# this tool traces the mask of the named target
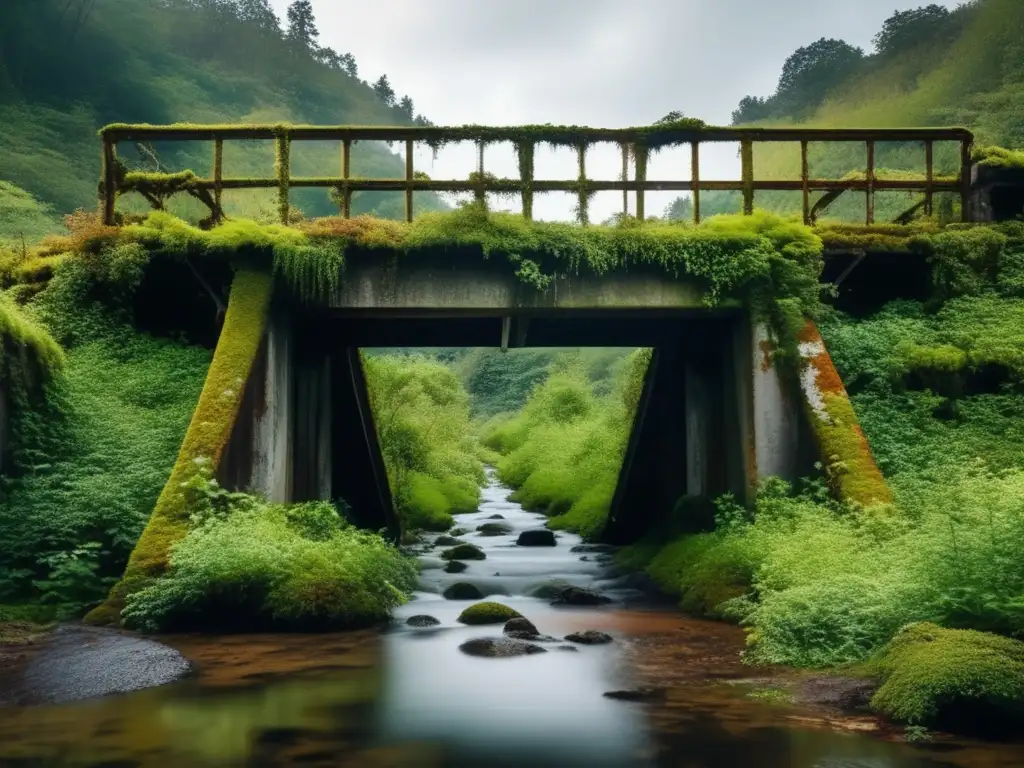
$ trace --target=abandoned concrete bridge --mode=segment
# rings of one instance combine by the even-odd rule
[[[599,346],[652,347],[654,351],[604,537],[621,543],[638,537],[653,516],[665,514],[682,497],[709,498],[728,491],[748,500],[760,477],[799,477],[818,456],[803,424],[805,394],[772,365],[764,350],[771,334],[738,301],[708,308],[698,285],[652,270],[560,276],[543,291],[526,285],[494,262],[454,263],[451,258],[396,260],[359,254],[347,259],[342,284],[325,305],[297,310],[294,305],[275,305],[219,475],[231,487],[257,491],[276,501],[345,498],[363,526],[399,530],[366,389],[359,349],[371,347],[450,347]],[[642,129],[608,130],[544,126],[523,128],[398,128],[226,126],[112,126],[103,132],[104,173],[100,198],[105,221],[116,224],[118,196],[136,191],[160,209],[172,193],[187,193],[209,206],[212,227],[224,219],[222,194],[233,189],[277,189],[281,219],[288,222],[290,189],[315,187],[338,190],[342,216],[349,217],[354,191],[404,192],[407,220],[413,220],[413,192],[471,192],[481,201],[494,192],[521,196],[523,216],[531,218],[534,194],[566,190],[578,194],[581,225],[587,225],[587,203],[595,191],[622,191],[623,210],[644,222],[644,192],[658,189],[690,193],[695,221],[701,221],[701,191],[736,191],[742,195],[744,213],[752,213],[758,191],[800,192],[803,221],[810,224],[842,194],[864,194],[867,225],[875,222],[875,195],[887,191],[915,192],[921,197],[906,214],[932,214],[936,195],[954,196],[964,222],[992,216],[1001,194],[972,161],[970,132],[958,129],[871,130],[715,129],[685,121]],[[212,143],[213,175],[132,173],[125,170],[116,156],[118,142],[203,141]],[[437,181],[424,178],[412,167],[415,142],[438,146],[457,140],[477,143],[480,163],[468,180]],[[401,179],[361,179],[351,175],[351,148],[357,141],[404,142],[407,174]],[[276,176],[260,179],[224,176],[224,142],[269,139],[277,144]],[[809,145],[819,142],[863,145],[867,154],[864,173],[839,179],[813,179],[809,173]],[[341,175],[315,178],[292,177],[288,160],[293,141],[339,141]],[[875,172],[875,146],[883,142],[918,143],[924,148],[925,169],[919,178],[884,178]],[[575,148],[579,159],[578,179],[542,182],[533,178],[533,146],[544,143]],[[798,179],[758,179],[753,162],[755,144],[795,143],[800,157]],[[732,181],[707,180],[700,175],[700,147],[709,142],[737,142],[742,160],[742,178]],[[652,151],[673,144],[691,148],[690,178],[670,180],[647,180],[647,159]],[[586,148],[604,141],[622,147],[623,171],[619,181],[592,181],[586,175]],[[521,164],[519,179],[499,179],[485,173],[484,149],[497,141],[514,144]],[[935,145],[953,143],[960,166],[956,176],[936,175]],[[848,257],[836,278],[847,275]]]

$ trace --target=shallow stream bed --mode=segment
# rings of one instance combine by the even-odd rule
[[[930,744],[912,745],[868,714],[845,715],[827,695],[808,695],[798,704],[771,703],[750,694],[777,689],[820,692],[821,685],[778,670],[753,669],[738,663],[744,635],[736,627],[686,618],[669,606],[656,606],[625,577],[617,577],[606,554],[571,550],[582,543],[574,534],[558,533],[555,547],[516,546],[519,532],[543,528],[544,518],[508,500],[509,490],[490,480],[479,512],[458,517],[462,540],[478,545],[487,555],[458,574],[448,573],[433,535],[416,553],[423,567],[419,591],[385,630],[316,635],[173,636],[161,639],[193,662],[196,672],[174,684],[67,704],[0,708],[0,766],[227,766],[231,765],[432,766],[664,766],[679,768],[1019,768],[1024,764],[1024,745],[994,745],[940,738]],[[455,620],[474,601],[446,600],[441,593],[457,581],[471,584],[530,619],[543,634],[559,637],[590,628],[610,633],[614,643],[558,650],[568,642],[541,643],[548,651],[514,658],[473,658],[458,649],[468,639],[501,636],[501,625],[468,628]],[[588,607],[550,605],[551,597],[530,596],[539,588],[566,583],[597,591],[613,599],[612,604]],[[406,625],[408,617],[426,614],[438,619],[438,626],[419,628]],[[484,523],[508,525],[509,533],[486,537],[475,530]],[[606,697],[615,691],[643,702]]]

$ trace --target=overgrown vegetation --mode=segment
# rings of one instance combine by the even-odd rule
[[[129,595],[122,616],[126,626],[152,631],[195,628],[208,629],[305,630],[344,629],[365,626],[387,619],[391,608],[405,601],[417,581],[415,565],[379,536],[353,528],[329,501],[293,505],[272,505],[246,494],[226,493],[206,473],[197,474],[185,490],[191,518],[188,534],[173,547],[166,576]]]
[[[47,386],[45,401],[13,390],[10,465],[5,468],[0,508],[0,601],[39,601],[55,616],[72,615],[99,600],[121,572],[167,478],[207,370],[209,352],[138,333],[128,326],[122,309],[92,304],[87,297],[95,275],[82,261],[68,261],[43,292],[19,312],[35,315],[39,327],[48,326],[67,348],[66,363]],[[63,356],[52,340],[45,344],[53,359]],[[3,296],[2,304],[10,309],[11,298]]]
[[[513,498],[529,508],[542,510],[553,516],[548,526],[576,531],[589,538],[596,537],[604,527],[650,356],[650,350],[636,350],[622,365],[614,391],[603,397],[596,396],[582,366],[572,363],[552,370],[546,379],[537,386],[520,412],[495,416],[484,426],[485,444],[502,455],[498,467],[500,479],[517,489]]]
[[[5,4],[5,22],[0,33],[0,116],[5,128],[0,138],[2,176],[60,214],[93,205],[100,171],[95,134],[102,125],[117,121],[162,124],[180,121],[400,125],[429,123],[415,112],[411,97],[397,98],[385,75],[372,87],[352,56],[321,45],[309,0],[291,3],[295,12],[280,20],[266,0],[14,0]],[[194,171],[205,175],[212,164],[212,146],[185,147],[168,142],[123,146],[122,157],[135,172]],[[401,175],[404,163],[384,145],[366,142],[352,152],[352,173],[368,179]],[[228,146],[223,165],[230,175],[248,176],[266,173],[274,159],[271,146]],[[267,191],[247,191],[225,197],[228,215],[252,218],[274,217],[274,193]],[[353,211],[401,218],[403,195],[371,192],[353,195]],[[337,148],[323,145],[295,154],[293,173],[314,176],[326,165],[337,166]],[[327,215],[338,212],[325,190],[295,190],[291,203],[307,215]],[[172,203],[171,211],[197,220],[207,213],[195,200]],[[433,194],[417,195],[417,210],[443,208]],[[137,197],[136,210],[148,210],[146,202]]]
[[[365,356],[364,361],[374,416],[397,510],[405,530],[445,531],[454,525],[453,514],[476,511],[480,488],[484,481],[483,469],[469,422],[469,398],[457,376],[445,364],[423,357]]]

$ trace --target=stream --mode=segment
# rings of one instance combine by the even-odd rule
[[[314,635],[180,635],[158,638],[191,660],[196,672],[178,682],[134,692],[68,703],[0,708],[0,766],[274,766],[278,765],[383,766],[668,766],[684,768],[1006,768],[1024,766],[1024,746],[988,744],[944,738],[920,745],[905,744],[898,731],[865,714],[844,713],[821,696],[798,704],[776,704],[750,694],[786,678],[787,672],[749,668],[738,662],[744,634],[737,627],[689,618],[645,595],[634,578],[616,574],[609,555],[586,550],[578,536],[558,531],[555,546],[517,546],[519,532],[543,528],[545,517],[521,509],[490,471],[479,511],[456,518],[462,540],[478,545],[487,555],[458,574],[448,573],[433,534],[413,551],[422,565],[419,592],[397,611],[388,629]],[[615,641],[601,646],[542,641],[545,652],[510,658],[478,658],[459,650],[466,640],[501,636],[502,625],[466,626],[455,620],[474,601],[444,599],[442,591],[458,581],[475,585],[489,598],[516,609],[544,634],[557,638],[591,628],[609,633]],[[551,605],[551,597],[531,596],[539,588],[563,584],[592,589],[614,600],[611,604],[585,607]],[[475,530],[484,523],[500,523],[511,529],[504,535],[484,536]],[[413,627],[405,621],[420,614],[437,618],[437,626]],[[645,701],[621,700],[621,696],[645,696]]]

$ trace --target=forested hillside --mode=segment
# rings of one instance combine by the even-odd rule
[[[1024,49],[1019,42],[1024,34],[1024,4],[1013,0],[971,0],[952,10],[933,4],[891,15],[874,38],[872,51],[865,51],[839,39],[822,38],[796,50],[786,61],[773,94],[744,96],[732,116],[734,126],[877,127],[963,126],[974,131],[978,146],[996,145],[1011,148],[1024,147]],[[815,178],[837,178],[866,169],[865,147],[852,145],[844,152],[811,144],[810,173]],[[876,147],[877,175],[882,178],[924,173],[924,151],[922,145],[891,142]],[[760,146],[755,149],[754,165],[757,178],[799,178],[799,148]],[[877,220],[892,219],[910,207],[918,197],[909,193],[891,192],[876,196]],[[702,216],[741,210],[740,193],[711,192],[702,194]],[[801,203],[799,193],[758,193],[755,205],[780,212],[799,212]],[[864,196],[846,195],[828,210],[829,217],[864,222]],[[937,175],[958,173],[958,147],[939,143],[935,155]],[[664,213],[670,219],[688,219],[693,214],[689,197],[677,199]],[[955,200],[939,200],[939,212],[948,218],[954,216]]]
[[[397,98],[386,76],[374,73],[372,86],[352,56],[318,45],[319,34],[309,0],[292,3],[285,19],[278,19],[267,0],[4,0],[0,33],[0,219],[0,240],[31,241],[47,230],[59,230],[59,215],[95,205],[99,168],[97,129],[110,122],[168,123],[179,122],[281,122],[331,124],[408,124],[426,119],[416,114],[411,97]],[[212,164],[212,152],[192,149],[192,155],[171,145],[122,148],[122,159],[134,167],[185,169],[207,174]],[[365,144],[353,151],[353,173],[367,177],[399,175],[403,165],[385,146]],[[273,147],[254,144],[243,149],[227,149],[225,170],[232,175],[272,174]],[[382,193],[356,193],[352,210],[385,216],[402,215],[401,200]],[[296,152],[292,167],[298,175],[340,163],[334,146]],[[307,215],[328,215],[337,211],[324,190],[295,192],[293,203]],[[266,192],[233,195],[227,210],[258,218],[270,208]],[[436,197],[416,201],[418,211],[437,207]]]

